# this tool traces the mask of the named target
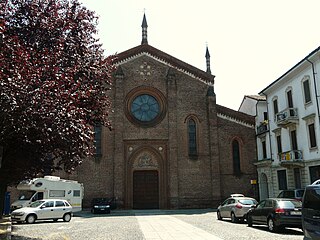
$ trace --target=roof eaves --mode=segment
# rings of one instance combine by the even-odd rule
[[[278,82],[284,77],[287,75],[301,64],[309,58],[320,50],[320,46],[314,50],[310,53],[304,58],[296,64],[281,76],[270,84],[265,88],[261,91],[260,90],[259,94],[264,94],[264,92]]]

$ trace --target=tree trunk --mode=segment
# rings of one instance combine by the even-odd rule
[[[4,183],[0,182],[0,219],[2,218],[4,209],[5,194],[7,190],[7,185]]]

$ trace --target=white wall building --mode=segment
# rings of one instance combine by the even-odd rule
[[[258,157],[257,168],[260,199],[277,196],[280,191],[286,189],[290,189],[303,188],[307,185],[320,178],[320,106],[320,47],[312,52],[279,78],[260,92],[260,97],[264,95],[265,99],[256,97],[256,104],[253,108],[252,97],[246,95],[238,111],[246,112],[256,117],[257,149]]]

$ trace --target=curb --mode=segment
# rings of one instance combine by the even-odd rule
[[[11,222],[10,217],[6,216],[3,216],[2,220],[1,218],[0,221],[0,239],[3,240],[10,240],[11,238]]]

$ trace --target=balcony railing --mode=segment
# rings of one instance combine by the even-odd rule
[[[264,133],[268,131],[269,129],[268,128],[268,124],[266,122],[262,122],[257,128],[257,135],[263,134]]]
[[[303,155],[301,150],[290,150],[292,151],[283,152],[279,154],[280,163],[281,165],[296,166],[302,166],[303,164]]]
[[[278,125],[286,125],[292,123],[297,123],[298,121],[298,109],[296,108],[288,108],[276,114],[275,118],[277,126]]]

